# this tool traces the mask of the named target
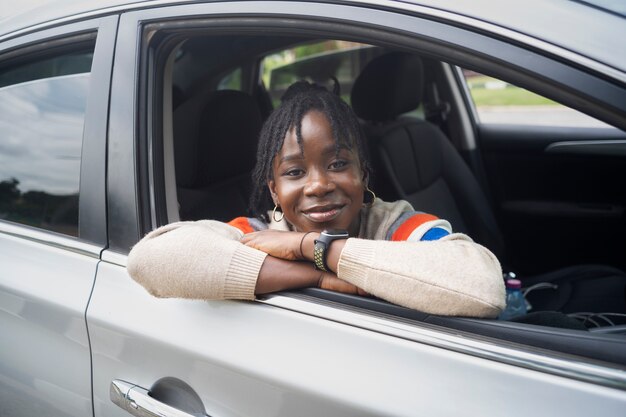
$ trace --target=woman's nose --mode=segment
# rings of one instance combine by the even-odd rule
[[[306,195],[319,197],[327,194],[335,190],[336,187],[334,183],[325,172],[313,172],[310,173],[304,190]]]

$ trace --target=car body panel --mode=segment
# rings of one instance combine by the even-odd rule
[[[626,67],[626,53],[621,46],[621,41],[626,35],[622,17],[598,8],[589,7],[577,2],[562,0],[552,0],[548,2],[540,0],[520,1],[510,1],[505,4],[494,4],[488,0],[462,2],[453,0],[399,1],[386,1],[363,0],[359,1],[342,1],[336,3],[353,4],[367,7],[408,9],[416,7],[419,12],[435,15],[445,13],[442,17],[455,19],[468,25],[486,23],[505,29],[509,34],[514,32],[563,47],[599,62],[609,63],[613,67],[622,70]],[[32,25],[34,19],[44,24],[60,19],[71,19],[85,13],[94,14],[108,14],[126,10],[155,7],[167,4],[179,4],[192,3],[191,1],[99,0],[85,1],[75,0],[50,4],[0,21],[0,38],[13,32],[25,30]],[[604,30],[607,25],[615,29],[610,35]],[[594,36],[586,35],[594,32]]]
[[[254,302],[170,300],[156,299],[127,277],[122,258],[118,256],[116,263],[103,262],[98,271],[98,278],[87,316],[93,352],[95,416],[128,415],[109,401],[109,385],[113,379],[121,379],[148,389],[163,376],[179,378],[191,386],[202,400],[209,415],[266,415],[270,416],[313,415],[449,415],[461,411],[468,415],[586,415],[595,411],[597,403],[603,403],[603,415],[622,415],[626,392],[504,364],[420,343],[274,306]],[[508,393],[521,392],[534,400],[512,402]],[[479,381],[472,381],[474,375],[480,375]],[[386,324],[393,328],[393,320]]]
[[[109,388],[112,380],[123,380],[148,389],[164,377],[174,377],[186,382],[201,399],[208,414],[254,415],[385,415],[445,414],[457,411],[460,403],[468,414],[505,414],[516,415],[591,412],[589,404],[606,403],[608,415],[620,413],[626,397],[623,391],[482,358],[465,349],[458,351],[438,348],[374,330],[372,326],[359,327],[338,322],[327,316],[312,316],[306,312],[247,302],[213,302],[154,299],[127,277],[122,255],[105,252],[103,258],[119,259],[101,264],[87,316],[92,341],[94,368],[94,406],[96,415],[127,415],[109,400]],[[154,188],[144,156],[151,146],[141,141],[135,116],[145,96],[127,94],[138,91],[137,61],[141,56],[139,43],[126,41],[137,35],[140,25],[175,16],[183,18],[251,12],[262,6],[266,15],[297,14],[298,3],[274,3],[254,3],[192,5],[130,12],[121,16],[113,80],[108,183],[111,250],[123,253],[140,232],[131,225],[138,224],[140,228],[155,221],[154,204]],[[308,16],[342,17],[355,16],[354,9],[331,5],[319,5],[307,9]],[[538,400],[511,408],[507,395],[496,395],[522,389]],[[461,375],[469,375],[480,374],[480,384],[469,384]],[[399,25],[393,14],[387,14],[382,21]],[[367,14],[371,24],[382,17]],[[406,18],[405,28],[415,23]],[[358,375],[359,383],[354,384],[353,375]],[[578,398],[564,405],[566,398]],[[329,352],[318,360],[319,352]]]
[[[85,77],[89,85],[83,132],[79,209],[81,215],[79,225],[79,239],[0,220],[0,327],[3,333],[0,343],[1,384],[0,393],[0,414],[10,416],[48,415],[53,416],[79,416],[92,415],[91,386],[91,361],[85,314],[96,274],[100,253],[106,244],[105,191],[105,162],[101,157],[106,144],[108,81],[107,67],[100,59],[106,60],[110,74],[112,43],[107,47],[107,39],[114,39],[117,17],[105,17],[36,32],[3,43],[0,52],[3,61],[17,55],[44,51],[52,45],[72,44],[97,37],[94,55],[99,57],[93,64],[99,66]]]
[[[91,399],[91,363],[88,339],[84,316],[96,272],[97,257],[18,236],[7,235],[5,227],[0,235],[0,326],[2,333],[0,344],[0,414],[8,416],[29,416],[36,415],[59,416],[85,416],[92,414]]]
[[[626,65],[626,52],[620,39],[626,36],[626,28],[623,17],[615,15],[604,10],[592,8],[575,1],[533,0],[522,2],[494,2],[487,0],[481,0],[469,2],[450,0],[431,0],[419,3],[435,8],[466,16],[498,26],[559,46],[597,61],[609,64],[622,72]],[[615,30],[611,36],[589,36],[590,33],[604,32],[605,25],[613,26]]]

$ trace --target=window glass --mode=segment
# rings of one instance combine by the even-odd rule
[[[218,84],[217,90],[236,90],[241,91],[242,85],[242,71],[240,67],[232,71],[222,78]]]
[[[360,43],[336,40],[328,40],[322,42],[305,44],[293,48],[287,49],[265,57],[262,63],[262,79],[271,97],[274,107],[278,105],[282,95],[291,84],[299,80],[305,80],[325,86],[331,90],[334,85],[333,77],[337,79],[341,88],[341,97],[350,104],[350,93],[354,81],[366,64],[375,57],[385,52],[383,49]]]
[[[78,201],[82,136],[92,54],[92,50],[79,53],[75,52],[44,58],[15,66],[0,68],[0,218],[74,236],[78,236]]]
[[[17,66],[12,67],[0,72],[0,87],[22,83],[29,81],[66,75],[90,72],[91,62],[94,55],[90,52],[74,52],[59,56],[51,57]]]
[[[589,127],[607,127],[608,125],[598,120],[539,95],[501,80],[469,70],[462,70],[463,74],[466,81],[479,118],[481,123],[492,123],[538,125]]]
[[[330,90],[334,87],[334,77],[339,83],[341,96],[346,103],[351,104],[351,92],[354,82],[363,69],[372,59],[389,51],[383,48],[361,43],[336,40],[327,40],[322,42],[305,44],[278,52],[268,56],[262,61],[262,80],[269,93],[274,107],[278,105],[282,96],[288,87],[293,83],[300,80],[305,80],[324,86]],[[417,108],[408,112],[403,116],[425,118],[422,104]]]

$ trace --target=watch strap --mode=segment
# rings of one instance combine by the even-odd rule
[[[313,258],[315,268],[322,271],[329,272],[330,270],[327,264],[327,257],[328,249],[333,241],[341,239],[347,239],[349,236],[348,232],[344,230],[325,230],[320,233],[319,238],[315,240]]]
[[[314,263],[315,268],[322,271],[328,272],[326,261],[326,251],[327,247],[326,243],[322,242],[318,240],[315,240],[314,251],[313,255]]]

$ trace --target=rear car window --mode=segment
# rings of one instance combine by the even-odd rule
[[[19,223],[78,237],[78,205],[81,151],[85,110],[89,87],[89,81],[93,49],[61,53],[0,67],[0,131],[4,132],[0,140],[0,219]]]
[[[350,104],[350,94],[353,83],[362,69],[371,59],[384,53],[384,49],[361,43],[338,40],[326,40],[321,42],[308,43],[285,49],[264,57],[262,64],[262,80],[268,91],[275,108],[279,103],[282,95],[290,85],[299,80],[304,80],[325,86],[332,90],[334,85],[333,78],[337,80],[340,86],[341,97]]]

